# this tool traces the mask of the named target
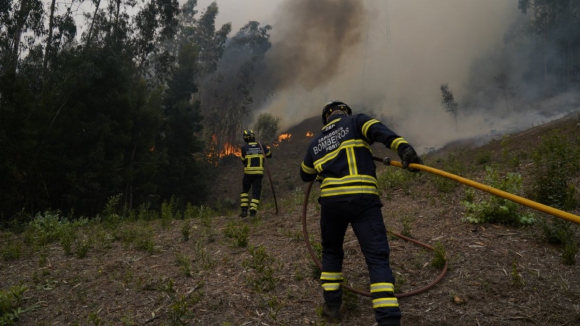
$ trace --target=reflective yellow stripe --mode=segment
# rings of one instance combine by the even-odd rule
[[[342,272],[323,272],[322,271],[320,280],[337,280],[341,281],[343,280],[343,276]]]
[[[337,185],[346,185],[357,182],[369,183],[374,185],[378,187],[378,183],[376,179],[372,176],[366,175],[351,175],[340,178],[325,178],[321,184],[321,188]]]
[[[340,289],[340,283],[324,283],[321,285],[325,292],[326,291],[336,291]]]
[[[348,187],[343,187],[329,188],[321,189],[321,197],[335,196],[337,195],[358,194],[369,194],[380,195],[376,187],[368,186],[346,186]]]
[[[358,174],[358,169],[356,163],[356,157],[354,152],[354,148],[350,147],[345,150],[346,151],[348,164],[349,169],[349,173],[350,175],[354,175]]]
[[[374,124],[379,123],[379,121],[375,119],[372,119],[363,124],[362,129],[362,133],[368,140],[367,133],[367,132],[370,126]]]
[[[340,146],[335,150],[327,154],[323,157],[315,161],[313,165],[319,171],[321,171],[321,165],[333,159],[338,155],[339,151],[346,148],[355,147],[364,147],[371,151],[372,151],[370,145],[366,141],[358,139],[352,139],[354,140],[349,140],[342,142]]]
[[[370,289],[371,287],[371,293],[382,292],[388,292],[393,293],[394,291],[394,285],[391,283],[372,283]]]
[[[245,168],[244,171],[245,174],[263,174],[263,168],[255,169],[253,169]]]
[[[338,118],[336,119],[335,119],[327,123],[322,129],[323,130],[329,125],[337,122],[342,118]]]
[[[380,298],[374,299],[372,300],[373,304],[373,309],[381,308],[386,307],[399,307],[398,301],[396,297],[391,297],[393,298]]]
[[[392,150],[397,151],[399,146],[402,144],[408,144],[408,142],[404,139],[401,137],[397,138],[391,143],[391,148]]]
[[[309,167],[304,164],[304,162],[302,162],[301,166],[303,171],[306,173],[311,174],[317,174],[317,173],[316,169],[312,168]]]

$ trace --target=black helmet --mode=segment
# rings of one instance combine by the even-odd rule
[[[324,106],[322,113],[322,118],[324,126],[328,123],[327,119],[329,115],[333,112],[337,110],[341,110],[345,112],[348,116],[352,115],[352,111],[348,105],[340,101],[336,101],[332,100]]]
[[[254,131],[250,129],[246,130],[244,130],[243,134],[243,138],[245,142],[255,141],[255,138]]]

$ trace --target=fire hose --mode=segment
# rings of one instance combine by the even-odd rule
[[[427,172],[454,180],[461,183],[526,206],[536,209],[549,214],[575,223],[580,224],[580,216],[579,216],[545,205],[524,198],[456,175],[421,164],[410,163],[409,168]],[[310,242],[306,222],[306,217],[308,201],[313,182],[312,180],[307,187],[303,207],[302,218],[303,234],[307,248],[311,257],[319,269],[323,268],[315,253]],[[415,290],[407,292],[394,294],[398,298],[406,297],[418,294],[434,287],[445,275],[448,269],[448,262],[445,258],[445,264],[441,272],[434,281],[425,286]],[[391,234],[410,242],[431,250],[436,250],[428,245],[394,232],[388,231]],[[383,159],[373,156],[373,160],[382,162],[386,165],[390,165],[402,168],[401,162],[393,161],[387,157]],[[370,293],[353,288],[347,284],[343,284],[343,287],[352,292],[364,296],[371,297]]]
[[[267,173],[270,185],[274,200],[275,206],[275,213],[277,216],[278,212],[278,208],[277,201],[276,197],[272,180],[270,172],[267,164],[266,163],[266,159],[265,155],[266,153],[260,142],[258,140],[258,145],[259,145],[264,155],[264,159],[263,161],[265,169]]]

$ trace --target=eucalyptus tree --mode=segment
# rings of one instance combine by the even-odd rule
[[[541,66],[544,85],[550,92],[559,91],[562,86],[567,87],[572,86],[571,82],[579,82],[580,60],[578,54],[580,50],[580,3],[575,0],[519,0],[518,7],[524,14],[531,10],[530,31],[540,37],[540,48],[536,53],[541,53],[541,61],[536,64]]]
[[[452,115],[454,119],[456,129],[457,131],[457,120],[459,108],[458,102],[456,101],[452,92],[449,88],[449,84],[441,84],[440,88],[442,95],[442,99],[441,104],[444,110]]]
[[[205,85],[207,91],[201,95],[204,115],[206,119],[205,139],[213,136],[218,140],[213,144],[219,149],[227,143],[235,143],[240,136],[242,130],[250,121],[250,116],[254,109],[255,102],[263,100],[252,96],[258,75],[255,71],[264,65],[264,56],[271,46],[269,38],[270,25],[262,26],[256,21],[250,21],[238,31],[226,46],[224,54],[218,65],[217,69]]]

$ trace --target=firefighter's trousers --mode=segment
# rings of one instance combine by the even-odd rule
[[[261,193],[262,185],[263,174],[244,174],[242,185],[242,192],[240,196],[241,207],[243,211],[248,209],[255,212],[257,211],[259,206]],[[252,190],[252,197],[250,201],[249,195],[250,187]]]
[[[326,203],[321,206],[321,218],[320,222],[322,245],[322,272],[321,277],[324,300],[328,306],[340,306],[342,302],[342,265],[344,257],[343,243],[347,228],[350,223],[359,243],[368,268],[370,280],[370,291],[378,325],[398,325],[401,315],[397,298],[394,295],[394,288],[395,280],[389,262],[390,251],[381,209],[382,204],[378,198],[374,200],[358,200]]]

